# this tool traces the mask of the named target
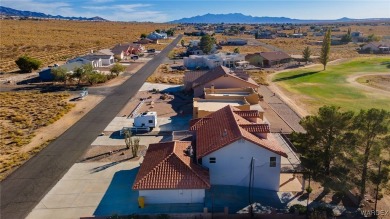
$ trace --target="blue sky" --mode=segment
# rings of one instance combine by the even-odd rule
[[[42,0],[0,0],[0,5],[17,9],[41,12],[54,15],[90,17],[96,16],[100,16],[109,20],[124,21],[145,21],[162,22],[209,13],[242,13],[247,15],[258,16],[287,17],[301,19],[337,19],[342,17],[357,18],[390,18],[390,0],[385,0],[362,1],[356,0],[306,0],[302,1],[288,0],[275,0],[271,1],[257,0],[214,0],[210,1],[206,0],[191,1],[181,0],[170,1],[158,0],[146,0],[142,1],[128,0],[64,0],[60,1]]]

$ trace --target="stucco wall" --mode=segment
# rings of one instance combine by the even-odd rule
[[[145,199],[145,204],[149,204],[170,203],[204,203],[205,194],[205,190],[203,189],[186,189],[184,190],[140,190],[139,192],[139,196],[143,196]]]
[[[280,167],[281,157],[278,155],[268,150],[243,139],[241,139],[202,158],[202,165],[209,168],[210,180],[212,185],[227,185],[244,186],[248,187],[250,174],[250,165],[252,157],[254,158],[254,187],[277,191],[279,190],[280,176]],[[270,157],[276,157],[276,167],[270,167]],[[211,157],[216,158],[216,163],[210,163],[209,161]]]
[[[216,89],[233,88],[244,88],[248,87],[257,88],[257,86],[255,85],[250,84],[246,82],[230,76],[227,77],[220,77],[212,81],[208,82],[205,84],[198,86],[194,88],[194,97],[198,97],[202,96],[204,92],[204,88],[210,88],[213,84]]]

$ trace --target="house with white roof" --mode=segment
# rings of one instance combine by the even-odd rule
[[[245,65],[245,57],[243,54],[233,53],[216,53],[218,54],[204,55],[191,55],[188,57],[184,57],[183,62],[184,60],[184,65],[185,67],[190,69],[201,68],[207,68],[212,69],[218,66],[225,66],[229,68],[234,68],[240,66]]]

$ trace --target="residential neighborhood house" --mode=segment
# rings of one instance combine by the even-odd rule
[[[204,68],[212,69],[218,66],[222,65],[227,67],[232,68],[238,67],[242,65],[246,66],[245,57],[243,54],[233,53],[216,53],[218,54],[204,55],[191,55],[188,57],[184,57],[183,62],[184,62],[184,66],[189,69]]]
[[[371,42],[363,46],[362,45],[361,51],[369,53],[371,52],[376,53],[390,53],[390,43],[382,41],[383,42]]]
[[[248,187],[250,178],[253,180],[253,187],[277,191],[279,190],[281,162],[281,157],[287,157],[287,155],[282,147],[270,132],[268,124],[254,122],[258,119],[252,115],[256,115],[257,111],[243,111],[231,106],[227,106],[204,118],[193,120],[189,129],[193,131],[196,140],[195,151],[195,155],[197,162],[203,166],[208,168],[210,176],[210,181],[211,185],[220,185],[243,186]]]
[[[146,38],[150,39],[151,40],[167,39],[167,34],[165,33],[161,33],[153,32],[149,34]]]
[[[232,70],[224,66],[219,66],[207,72],[203,72],[200,77],[186,77],[183,79],[195,79],[192,81],[184,81],[187,87],[185,88],[188,90],[192,89],[194,92],[194,97],[201,97],[204,93],[204,89],[213,86],[217,89],[232,88],[245,88],[249,87],[255,89],[256,89],[260,86],[247,74],[241,70]],[[190,74],[194,72],[189,72],[185,74]]]
[[[272,67],[280,64],[287,63],[291,61],[291,57],[287,54],[283,52],[279,51],[276,51],[272,52],[263,52],[251,54],[247,54],[244,59],[249,62],[249,64],[256,66],[263,67]]]

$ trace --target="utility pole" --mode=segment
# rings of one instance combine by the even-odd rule
[[[374,210],[375,214],[375,217],[373,218],[378,218],[377,211],[377,203],[379,190],[379,186],[381,182],[381,167],[382,161],[379,162],[378,175],[378,179],[376,191],[375,204]]]
[[[311,190],[309,189],[306,191],[308,194],[307,200],[306,213],[306,218],[309,218],[309,211],[308,207],[309,205],[309,201]],[[311,188],[310,184],[311,182],[311,172],[309,168],[309,181],[308,186],[307,188]],[[310,192],[308,192],[309,190]]]
[[[253,216],[252,199],[252,190],[254,174],[253,175],[254,163],[254,158],[252,157],[250,165],[250,169],[249,182],[249,190],[248,195],[249,193],[248,197],[249,201],[249,212],[251,219]]]

